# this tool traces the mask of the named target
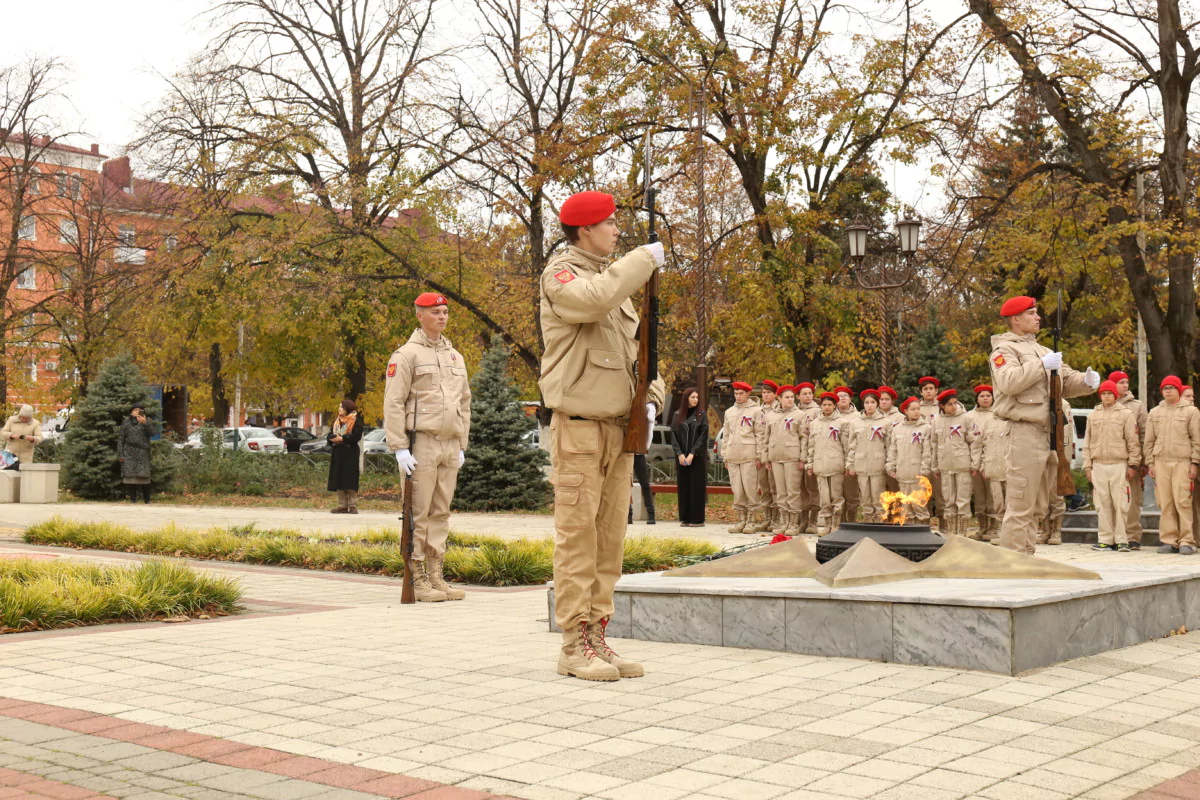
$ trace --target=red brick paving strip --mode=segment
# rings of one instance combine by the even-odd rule
[[[16,718],[66,730],[122,741],[228,766],[274,774],[290,778],[392,798],[409,798],[413,800],[479,800],[500,799],[497,795],[323,759],[318,759],[165,727],[133,722],[75,709],[0,697],[0,717]],[[43,796],[72,800],[94,800],[105,795],[8,770],[0,770],[0,799]],[[27,783],[5,783],[5,774],[10,774]],[[59,788],[27,789],[42,784]]]
[[[109,800],[110,796],[79,787],[0,767],[0,798],[6,800],[20,798],[56,798],[60,800]]]
[[[1200,800],[1200,768],[1186,773],[1176,778],[1164,782],[1134,796],[1131,800]]]

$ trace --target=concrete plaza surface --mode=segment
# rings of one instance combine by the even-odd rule
[[[647,677],[600,685],[561,677],[553,670],[559,638],[547,632],[545,589],[471,590],[465,602],[400,607],[398,581],[378,577],[204,562],[198,567],[242,580],[249,615],[181,624],[121,625],[0,637],[0,797],[319,798],[419,797],[428,800],[498,796],[526,798],[654,798],[957,800],[1200,798],[1200,633],[1187,633],[1011,677],[977,672],[708,646],[619,641],[616,649],[646,662]],[[1080,544],[1045,549],[1051,557],[1098,563],[1169,563],[1176,555],[1095,553]],[[0,554],[127,561],[136,557],[27,546],[9,533],[0,543]],[[515,525],[545,526],[543,517],[515,518]],[[108,506],[132,519],[148,509]]]

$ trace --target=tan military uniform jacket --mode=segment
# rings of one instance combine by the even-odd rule
[[[768,434],[770,427],[782,412],[781,404],[777,400],[769,404],[761,404],[764,423],[758,433],[758,453],[757,460],[765,464],[771,461],[768,454]]]
[[[13,415],[6,422],[0,432],[0,437],[4,449],[14,454],[20,463],[29,463],[33,462],[36,445],[42,441],[40,424],[35,416],[29,423],[20,422],[19,416]],[[14,435],[22,435],[35,437],[33,441],[9,438]]]
[[[927,401],[921,398],[918,402],[920,409],[921,416],[932,426],[934,422],[940,414],[939,406],[936,401]]]
[[[898,481],[912,481],[923,475],[929,475],[930,470],[932,443],[929,423],[922,418],[914,422],[906,419],[892,428],[885,468],[888,473],[894,473]]]
[[[888,418],[877,411],[874,416],[867,416],[865,412],[860,413],[853,428],[853,459],[848,467],[858,475],[880,475],[884,473],[888,446],[890,442],[893,425]]]
[[[540,279],[541,302],[540,319],[545,349],[542,359],[539,384],[546,406],[558,413],[590,419],[628,420],[636,383],[638,312],[628,298],[646,283],[656,266],[653,256],[644,248],[637,248],[610,266],[607,259],[572,246],[552,258]],[[660,378],[649,387],[648,400],[662,409],[665,387]]]
[[[932,428],[932,436],[933,440],[930,465],[933,472],[969,472],[972,466],[970,433],[968,429],[966,414],[960,410],[953,415],[940,414],[934,422]]]
[[[408,433],[410,429],[441,439],[458,440],[460,450],[467,449],[471,419],[471,395],[466,366],[462,357],[443,334],[436,342],[429,340],[421,329],[417,328],[406,343],[396,350],[389,359],[384,396],[384,425],[388,447],[393,452],[411,448]]]
[[[890,423],[893,427],[905,421],[906,417],[899,409],[893,406],[890,411],[884,414],[884,416]]]
[[[816,476],[830,476],[844,473],[853,457],[853,419],[848,416],[840,416],[835,412],[830,418],[820,414],[810,422],[807,431],[807,443],[805,464]]]
[[[1009,429],[1008,422],[990,414],[980,429],[979,437],[972,442],[972,470],[982,472],[983,477],[989,480],[1005,481],[1009,454]]]
[[[1037,342],[1033,334],[1022,336],[1010,332],[991,336],[992,350],[989,363],[995,400],[993,410],[996,415],[1009,421],[1035,423],[1049,431],[1050,373],[1044,368],[1041,358],[1052,351]],[[1064,364],[1059,373],[1062,378],[1063,399],[1090,394],[1093,390],[1084,383],[1083,375]]]
[[[1123,396],[1117,399],[1117,405],[1125,408],[1131,411],[1135,416],[1135,425],[1138,433],[1139,443],[1143,447],[1139,447],[1139,454],[1143,451],[1145,437],[1147,428],[1148,412],[1144,404],[1134,396],[1133,392],[1128,392]]]
[[[725,411],[719,451],[722,458],[726,463],[749,463],[759,460],[759,437],[764,436],[766,425],[762,410],[756,398],[749,398],[745,404],[731,406]]]
[[[1157,461],[1187,461],[1200,464],[1200,411],[1193,406],[1187,405],[1181,400],[1173,406],[1164,401],[1149,412],[1144,451],[1145,462],[1151,466]]]
[[[804,412],[796,407],[788,411],[779,410],[767,417],[766,432],[766,462],[775,463],[802,462],[803,430],[805,426]]]
[[[982,436],[983,430],[994,415],[991,408],[984,409],[977,406],[970,411],[966,413],[966,422],[969,436],[973,442],[978,441]]]
[[[1096,407],[1088,417],[1083,446],[1083,464],[1085,469],[1091,468],[1093,463],[1110,464],[1125,464],[1135,468],[1141,465],[1141,446],[1138,439],[1134,412],[1116,402],[1110,409],[1101,405]]]

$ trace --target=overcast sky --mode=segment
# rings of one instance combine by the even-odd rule
[[[135,135],[138,119],[163,93],[162,75],[168,75],[185,65],[190,55],[203,47],[209,37],[199,15],[207,6],[206,0],[55,0],[51,3],[25,0],[0,0],[7,34],[0,43],[0,63],[10,64],[32,54],[60,58],[68,67],[65,93],[71,103],[60,111],[64,122],[87,133],[69,140],[80,147],[99,142],[103,154],[116,156]]]

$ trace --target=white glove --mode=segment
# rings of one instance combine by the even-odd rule
[[[1060,369],[1063,364],[1062,352],[1051,352],[1042,357],[1042,361],[1045,369],[1049,371]]]
[[[1083,377],[1085,385],[1092,389],[1097,389],[1101,381],[1100,375],[1089,366],[1086,370]]]
[[[652,442],[653,436],[653,430],[657,420],[657,413],[656,406],[652,403],[648,403],[646,407],[646,411],[649,424],[648,429],[648,433],[646,446],[648,450]]]
[[[662,266],[665,260],[665,253],[663,245],[661,242],[654,242],[643,245],[644,248],[648,250],[655,260],[657,266]]]
[[[418,463],[407,448],[395,453],[396,460],[399,467],[407,475],[411,475],[413,470]]]
[[[458,467],[461,468],[465,462],[465,452],[460,449],[458,460]]]

